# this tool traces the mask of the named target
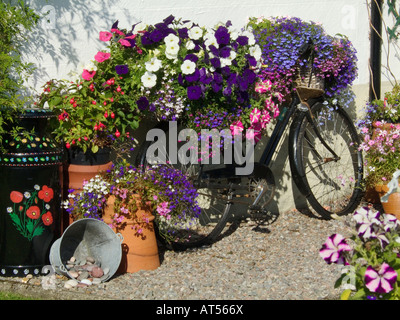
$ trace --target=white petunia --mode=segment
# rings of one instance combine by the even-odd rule
[[[255,38],[253,33],[248,30],[244,30],[246,31],[243,31],[242,35],[247,37],[248,39],[248,44],[252,46],[255,45]]]
[[[192,28],[191,28],[188,33],[190,39],[195,40],[201,39],[203,31],[200,27],[196,26]]]
[[[167,58],[170,59],[176,59],[179,51],[179,45],[177,44],[169,44],[171,45],[167,45],[165,53]]]
[[[187,75],[191,74],[195,71],[196,65],[195,63],[189,60],[185,60],[181,66],[182,73]]]
[[[141,76],[141,80],[142,82],[144,87],[149,88],[151,88],[155,86],[156,85],[156,81],[157,79],[156,75],[150,72],[146,71],[142,77]]]
[[[228,27],[228,30],[230,34],[230,38],[233,40],[236,40],[238,38],[239,34],[239,33],[236,28],[232,27],[234,26],[229,26],[231,27]]]
[[[185,44],[186,49],[191,50],[193,50],[195,47],[195,43],[191,40],[190,40],[186,42],[186,46]]]
[[[178,45],[179,43],[179,37],[178,37],[175,35],[171,33],[172,34],[170,34],[164,38],[164,42],[165,42],[167,46],[170,45]]]
[[[161,68],[162,64],[161,60],[155,57],[154,56],[151,60],[146,62],[145,65],[147,71],[151,72],[155,72],[159,70]]]
[[[251,56],[252,55],[257,61],[261,59],[261,56],[262,54],[260,46],[256,44],[256,45],[253,46],[249,48],[249,52]]]
[[[208,48],[209,47],[212,45],[216,47],[217,49],[219,46],[219,44],[218,44],[216,39],[214,35],[211,35],[206,39],[205,44]]]
[[[135,26],[133,30],[133,33],[137,33],[141,31],[144,31],[146,29],[147,25],[144,23],[142,22],[140,22],[136,25]]]

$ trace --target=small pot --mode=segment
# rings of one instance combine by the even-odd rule
[[[385,213],[394,215],[399,221],[400,219],[400,192],[395,192],[397,193],[392,193],[388,198],[388,202],[381,202],[383,209]],[[375,188],[380,198],[386,194],[389,190],[388,186],[386,185],[379,185],[375,186]]]

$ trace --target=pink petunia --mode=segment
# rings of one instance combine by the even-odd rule
[[[97,71],[89,71],[85,69],[84,69],[82,74],[82,78],[85,80],[89,81],[95,76],[96,72]]]
[[[262,132],[261,123],[257,122],[258,123],[253,123],[246,132],[246,139],[249,140],[254,140],[255,144],[256,143],[261,140]]]
[[[101,41],[105,41],[105,42],[110,40],[112,37],[112,33],[105,31],[101,31],[99,35],[100,42]]]
[[[232,135],[240,135],[244,129],[242,122],[239,120],[240,121],[235,121],[231,126],[230,124],[230,128]]]
[[[107,53],[99,51],[95,56],[95,60],[100,63],[106,61],[104,60],[108,60],[111,56],[111,54],[109,53]]]
[[[118,29],[114,28],[110,30],[111,32],[116,33],[122,36],[125,36],[125,34],[121,31]]]
[[[250,115],[250,119],[251,123],[256,123],[260,121],[261,113],[261,111],[259,109],[255,108],[251,111]]]
[[[395,270],[386,263],[383,263],[380,267],[378,271],[370,266],[366,269],[365,278],[364,277],[366,287],[372,292],[380,293],[382,294],[387,293],[393,290],[393,286],[397,279],[397,274]]]
[[[128,41],[124,39],[120,39],[118,42],[122,45],[127,47],[131,47],[131,43]]]

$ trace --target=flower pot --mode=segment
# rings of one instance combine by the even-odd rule
[[[145,208],[140,208],[138,205],[138,211],[134,214],[139,218],[132,220],[126,219],[114,229],[115,232],[121,234],[123,238],[122,247],[122,259],[117,273],[133,273],[142,270],[154,270],[160,266],[160,262],[157,243],[153,221],[155,217]],[[110,195],[105,209],[103,219],[105,223],[110,224],[112,223],[112,217],[114,214],[113,205],[114,207],[114,197]],[[136,232],[141,229],[140,233]]]
[[[396,192],[389,195],[388,200],[388,202],[381,202],[383,209],[385,213],[394,215],[399,221],[400,219],[400,193]],[[380,197],[381,197],[387,193],[389,189],[387,185],[379,185],[375,186],[375,189]]]
[[[382,123],[378,121],[376,121],[372,123],[373,129],[372,135],[372,139],[374,139],[376,136],[376,129],[385,130],[388,132],[392,131],[393,130],[398,126],[400,125],[400,124],[396,123]]]
[[[79,149],[72,149],[68,150],[68,160],[65,168],[64,169],[64,195],[68,195],[68,189],[73,189],[75,193],[81,192],[83,189],[83,185],[84,181],[88,181],[99,173],[107,170],[112,167],[111,154],[111,150],[108,148],[102,148],[97,153],[87,152],[86,153]],[[71,217],[65,213],[63,221],[63,230],[65,230],[73,221]]]
[[[60,171],[62,164],[62,150],[55,142],[49,131],[48,123],[54,115],[50,112],[38,109],[31,109],[20,115],[16,120],[16,124],[29,132],[28,136],[21,133],[16,137],[4,135],[3,146],[8,150],[0,156],[0,174],[2,181],[0,191],[1,218],[0,223],[0,276],[25,276],[29,273],[39,275],[42,271],[44,266],[48,264],[48,253],[52,244],[61,234],[61,194]]]

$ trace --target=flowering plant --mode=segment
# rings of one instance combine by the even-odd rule
[[[69,189],[68,199],[64,201],[63,206],[67,213],[75,220],[87,218],[101,219],[103,209],[109,195],[109,184],[101,175],[97,175],[88,181],[83,181],[82,192],[77,192],[73,189]]]
[[[100,32],[100,39],[109,42],[107,54],[111,57],[100,66],[116,71],[123,79],[122,89],[142,114],[161,120],[180,120],[189,127],[200,129],[195,119],[201,115],[207,115],[210,110],[213,115],[228,113],[233,115],[229,126],[235,121],[246,127],[250,124],[249,115],[259,97],[254,90],[257,78],[256,71],[260,64],[261,50],[255,42],[253,34],[247,30],[236,30],[230,22],[218,25],[211,30],[188,21],[183,21],[170,16],[155,25],[135,24],[131,30],[119,29],[117,21],[109,31]],[[207,119],[201,124],[204,129],[212,119]]]
[[[395,123],[399,122],[400,116],[400,85],[395,85],[391,91],[385,93],[383,100],[377,99],[367,103],[364,111],[365,115],[363,118],[358,121],[358,127],[362,128],[364,126],[372,126],[376,121],[383,122],[391,123]]]
[[[356,51],[350,41],[343,37],[334,37],[327,34],[321,25],[311,22],[305,22],[298,18],[279,17],[267,18],[261,17],[259,18],[250,18],[248,24],[254,31],[256,41],[262,49],[262,54],[263,64],[260,73],[261,79],[268,79],[275,85],[278,92],[285,95],[291,92],[292,85],[298,74],[298,67],[306,67],[311,64],[316,76],[325,82],[325,90],[328,97],[338,95],[351,84],[357,76],[357,62]],[[306,59],[300,59],[299,51],[302,46],[308,43],[312,43],[314,51],[314,58],[311,62]]]
[[[155,165],[145,171],[123,162],[119,164],[113,165],[111,169],[104,172],[89,180],[84,182],[81,193],[70,188],[68,198],[63,204],[66,212],[72,216],[74,220],[85,218],[104,219],[104,209],[106,205],[113,205],[113,213],[111,227],[117,228],[123,225],[127,219],[142,218],[134,216],[139,207],[149,209],[154,214],[159,233],[167,242],[177,242],[186,240],[179,238],[179,230],[185,229],[186,224],[196,222],[201,212],[196,200],[197,196],[197,191],[182,172],[169,166],[163,165]],[[106,201],[111,197],[115,198],[113,202]],[[140,234],[143,230],[139,229],[135,233]],[[135,197],[140,200],[134,202]]]
[[[362,127],[361,132],[363,136],[363,140],[359,148],[365,152],[366,176],[366,180],[367,184],[372,186],[382,184],[386,184],[391,178],[396,170],[400,169],[400,125],[390,124],[388,128],[381,127],[375,128],[367,126]],[[377,124],[381,125],[378,121]]]
[[[387,214],[381,214],[380,212],[368,207],[363,207],[354,212],[353,218],[355,222],[355,231],[351,239],[347,239],[339,234],[335,234],[329,237],[320,250],[320,256],[329,264],[335,263],[343,266],[343,273],[336,283],[336,287],[343,285],[342,299],[394,299],[398,300],[400,297],[400,290],[398,272],[400,269],[400,260],[399,256],[400,242],[400,226],[398,221],[395,216]]]
[[[136,129],[139,123],[136,111],[125,97],[119,83],[120,79],[117,74],[111,74],[100,71],[96,73],[96,65],[103,59],[96,55],[96,62],[89,70],[84,69],[80,78],[74,81],[60,80],[49,80],[44,86],[44,90],[36,104],[42,107],[47,103],[52,110],[58,115],[58,124],[55,129],[55,138],[64,141],[67,148],[78,147],[84,151],[91,150],[94,154],[101,148],[113,145],[116,139],[129,138],[129,129]]]

